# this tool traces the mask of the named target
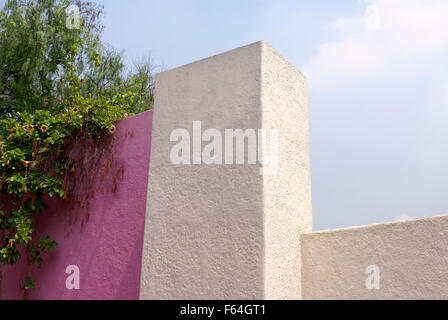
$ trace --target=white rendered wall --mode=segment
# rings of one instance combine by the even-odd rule
[[[311,233],[301,236],[302,256],[302,293],[304,299],[448,299],[448,216],[441,216],[407,221]],[[376,266],[379,270],[379,289],[367,289],[366,280],[373,273],[365,274],[367,266]]]
[[[144,299],[300,299],[300,232],[311,232],[311,194],[309,168],[307,97],[306,79],[263,41],[161,73],[157,75],[147,209],[140,296]],[[169,140],[172,130],[184,128],[192,132],[192,122],[202,121],[203,131],[212,127],[222,132],[226,129],[278,129],[278,170],[274,176],[260,175],[260,164],[205,165],[174,165],[170,160],[170,152],[173,145]]]
[[[448,216],[437,217],[312,233],[311,197],[307,99],[307,86],[305,77],[265,42],[256,43],[158,74],[156,80],[156,94],[151,151],[151,157],[140,297],[148,299],[448,299]],[[183,128],[192,133],[192,121],[201,121],[203,131],[212,128],[222,132],[226,129],[278,129],[278,167],[275,175],[260,175],[260,164],[228,165],[174,165],[170,158],[171,147],[170,134],[176,129]]]
[[[295,299],[300,297],[300,277],[295,276],[301,265],[299,234],[312,232],[312,220],[309,148],[308,99],[307,83],[305,78],[300,72],[268,45],[264,44],[262,48],[262,84],[261,93],[263,110],[262,117],[262,123],[264,128],[278,128],[280,137],[279,142],[279,159],[278,174],[268,177],[263,180],[265,240],[265,299]]]

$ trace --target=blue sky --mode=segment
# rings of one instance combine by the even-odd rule
[[[325,23],[334,19],[345,12],[354,13],[360,9],[356,3],[349,1],[341,1],[341,5],[335,6],[334,1],[263,1],[257,0],[235,1],[159,1],[137,0],[124,1],[116,0],[101,1],[106,9],[105,21],[107,26],[105,40],[125,49],[130,59],[136,59],[147,52],[151,52],[156,61],[163,62],[165,67],[178,66],[211,55],[263,39],[282,51],[282,53],[294,62],[302,62],[313,53],[313,49],[322,41],[331,37],[325,30]]]
[[[125,51],[130,62],[150,53],[156,62],[168,69],[259,40],[266,40],[308,77],[310,90],[311,155],[314,226],[316,230],[366,224],[433,215],[448,214],[448,71],[447,1],[418,0],[342,1],[267,1],[263,0],[233,1],[188,1],[104,0],[106,28],[104,40]]]
[[[448,1],[444,0],[306,0],[238,0],[215,1],[207,0],[172,1],[128,0],[97,0],[105,5],[105,26],[104,40],[120,50],[124,50],[129,63],[150,54],[156,63],[168,69],[260,40],[266,40],[307,76],[309,83],[309,99],[314,230],[319,230],[443,214],[448,214],[448,46]]]

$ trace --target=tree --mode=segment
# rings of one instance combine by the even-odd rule
[[[81,42],[84,29],[67,29],[66,24],[67,18],[63,6],[56,4],[60,1],[54,0],[28,1],[13,0],[8,0],[4,8],[0,13],[0,109],[2,116],[10,116],[16,112],[25,111],[30,111],[55,104],[57,86],[56,81],[61,73],[70,68],[77,55],[77,49]]]
[[[76,0],[8,0],[4,8],[0,13],[0,117],[12,116],[15,112],[36,110],[42,108],[52,109],[64,96],[64,85],[75,67],[85,85],[80,92],[85,97],[95,97],[125,94],[133,89],[139,88],[127,113],[136,113],[152,108],[153,100],[153,67],[147,63],[140,66],[133,72],[127,72],[122,55],[109,46],[102,44],[100,37],[103,29],[100,20],[103,8],[91,2]],[[83,21],[81,28],[67,28],[67,10],[68,5],[77,5]]]
[[[98,50],[102,53],[99,56],[100,64],[91,59],[89,64],[82,60],[78,64],[78,70],[82,71],[84,82],[81,90],[81,94],[86,97],[91,96],[96,98],[101,97],[106,97],[110,98],[118,94],[126,94],[133,91],[134,96],[128,110],[129,113],[137,114],[152,108],[154,101],[154,73],[155,67],[150,57],[134,63],[133,68],[127,68],[124,62],[123,53],[117,52],[112,46],[102,44]]]

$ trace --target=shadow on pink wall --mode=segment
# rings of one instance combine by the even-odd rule
[[[123,173],[115,191],[105,189],[98,180],[93,185],[93,195],[89,200],[88,210],[82,205],[73,206],[59,200],[50,201],[49,210],[43,213],[38,222],[39,237],[49,235],[60,244],[56,250],[45,256],[42,268],[31,267],[27,255],[16,266],[0,266],[2,273],[0,299],[23,299],[24,295],[21,286],[27,274],[31,274],[36,281],[36,291],[29,293],[29,299],[139,299],[140,277],[149,167],[151,134],[153,111],[148,111],[118,122],[114,145],[114,161],[120,164]],[[69,290],[66,286],[67,277],[66,268],[72,264],[80,268],[80,290]]]

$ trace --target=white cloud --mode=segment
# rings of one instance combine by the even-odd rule
[[[444,0],[366,0],[367,6],[364,15],[348,17],[344,17],[334,22],[331,26],[332,30],[342,33],[341,40],[322,44],[317,53],[308,63],[304,69],[305,73],[315,82],[322,84],[335,82],[340,83],[341,80],[356,80],[360,78],[377,74],[399,67],[403,67],[424,63],[436,57],[440,57],[448,52],[448,1]]]

